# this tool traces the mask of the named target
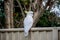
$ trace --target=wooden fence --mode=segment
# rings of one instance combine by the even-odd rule
[[[44,28],[31,28],[30,33],[29,31],[29,36],[27,37],[24,36],[24,33],[23,28],[18,28],[6,29],[0,29],[0,40],[60,40],[60,27],[47,27],[49,28],[46,27]]]

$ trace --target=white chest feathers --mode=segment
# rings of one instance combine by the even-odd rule
[[[28,13],[24,20],[24,35],[27,36],[28,36],[28,33],[31,28],[33,24],[33,16],[32,18],[33,14],[34,13],[29,13],[28,11]]]

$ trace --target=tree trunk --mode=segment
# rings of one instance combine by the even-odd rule
[[[10,5],[9,0],[4,0],[5,11],[5,15],[6,23],[5,21],[6,28],[10,28]]]
[[[37,8],[35,12],[34,13],[34,18],[33,16],[34,20],[33,26],[34,28],[39,20],[39,18],[43,15],[44,9],[43,7],[42,9],[42,0],[37,0]]]
[[[5,12],[5,16],[6,22],[5,25],[6,23],[6,28],[13,28],[14,27],[13,24],[13,0],[4,0]]]
[[[45,8],[42,8],[42,0],[39,1],[39,0],[37,2],[38,5],[40,5],[40,7],[38,7],[36,12],[34,14],[34,20],[33,27],[35,27],[38,22],[40,17],[42,16],[44,12],[48,5],[49,7],[50,9],[56,0],[53,1],[54,0],[49,0],[46,4]],[[51,3],[52,2],[52,5]],[[49,3],[50,4],[48,4],[48,3]],[[40,8],[40,9],[39,10],[39,8]]]
[[[13,0],[9,0],[10,2],[10,25],[12,29],[14,27],[13,22]]]

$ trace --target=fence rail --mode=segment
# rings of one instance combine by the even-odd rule
[[[0,29],[0,40],[60,40],[60,27],[42,27],[44,28],[38,27],[40,28],[31,28],[31,29],[28,36],[26,38],[24,35],[24,29],[22,28],[18,28],[6,29]]]

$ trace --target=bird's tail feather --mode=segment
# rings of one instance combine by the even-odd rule
[[[25,27],[24,30],[24,35],[27,36],[28,36],[29,32],[29,31],[31,27]]]
[[[27,37],[28,36],[28,32],[24,32],[25,37]]]

